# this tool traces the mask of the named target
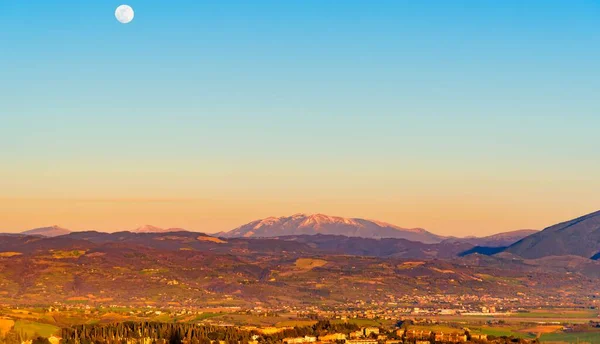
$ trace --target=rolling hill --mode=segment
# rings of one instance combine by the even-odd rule
[[[400,239],[373,239],[320,234],[312,235],[287,236],[272,238],[218,238],[200,233],[188,232],[150,233],[136,233],[128,232],[106,233],[89,231],[73,233],[63,238],[78,241],[83,241],[98,244],[117,243],[131,247],[135,246],[174,251],[210,251],[215,253],[230,254],[241,256],[254,255],[258,256],[284,252],[308,255],[334,254],[360,256],[430,259],[444,259],[456,257],[459,253],[472,248],[472,245],[463,243],[449,243],[427,244]]]
[[[446,242],[431,244],[426,244],[421,242],[402,239],[387,238],[377,239],[318,234],[316,235],[286,236],[277,238],[283,241],[302,243],[312,248],[332,254],[339,254],[359,256],[387,257],[404,258],[433,259],[450,259],[456,257],[464,251],[472,248],[472,244],[457,242]]]
[[[382,238],[390,238],[403,239],[425,243],[439,243],[446,238],[419,228],[408,229],[382,222],[355,218],[345,218],[320,214],[309,215],[303,214],[298,214],[287,217],[271,217],[254,221],[226,233],[219,233],[219,237],[230,238],[238,237],[253,238],[259,238],[301,235],[313,235],[317,234],[340,235],[348,237],[357,237],[377,239]]]
[[[397,239],[372,239],[315,235],[274,238],[242,238],[220,239],[203,234],[190,232],[146,233],[120,232],[116,233],[78,232],[51,238],[37,236],[0,236],[0,304],[43,305],[58,302],[84,302],[91,305],[169,305],[190,306],[255,304],[261,302],[268,304],[336,304],[360,299],[381,300],[382,295],[450,294],[493,295],[497,297],[514,297],[520,293],[527,293],[529,302],[546,302],[548,298],[576,300],[587,300],[600,281],[593,271],[600,271],[600,262],[581,258],[576,265],[562,259],[531,260],[473,255],[463,258],[445,258],[446,244],[426,244]],[[465,244],[454,243],[456,251]]]

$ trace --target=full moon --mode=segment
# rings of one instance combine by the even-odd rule
[[[116,9],[115,14],[116,19],[121,23],[126,24],[131,22],[134,18],[134,11],[131,6],[125,5],[121,5]]]

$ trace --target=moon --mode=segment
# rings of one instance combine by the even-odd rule
[[[121,23],[126,24],[131,22],[134,18],[134,12],[133,8],[128,5],[121,5],[116,9],[115,14],[115,16],[117,20]]]

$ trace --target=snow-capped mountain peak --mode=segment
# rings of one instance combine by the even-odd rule
[[[300,213],[289,216],[279,217],[270,217],[263,219],[254,221],[223,234],[224,237],[273,237],[293,235],[310,235],[319,234],[340,235],[352,237],[379,238],[399,238],[430,243],[441,242],[444,238],[422,229],[408,229],[382,222],[355,218],[347,218],[322,214],[313,214],[309,215]]]

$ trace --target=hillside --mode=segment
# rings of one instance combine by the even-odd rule
[[[461,253],[473,247],[469,243],[447,242],[432,244],[426,244],[421,242],[390,238],[376,239],[317,234],[313,235],[289,236],[279,237],[280,240],[289,241],[305,244],[310,247],[332,254],[340,254],[362,256],[407,258],[430,259],[447,259],[456,257]]]
[[[68,235],[65,239],[82,240],[97,244],[115,243],[124,244],[128,246],[142,246],[167,250],[185,250],[208,251],[225,254],[246,255],[261,255],[287,252],[306,255],[333,254],[378,257],[389,257],[431,259],[454,258],[461,252],[470,249],[472,245],[461,243],[449,243],[427,244],[400,239],[374,239],[317,234],[313,235],[288,236],[273,238],[217,238],[200,233],[186,232],[154,233],[142,233],[122,232],[112,233],[90,232],[79,232]]]
[[[553,261],[549,270],[545,268],[543,261],[508,259],[475,255],[464,258],[440,259],[406,258],[421,255],[441,258],[444,244],[429,245],[396,239],[381,240],[324,236],[306,236],[272,239],[252,239],[242,238],[220,239],[202,234],[186,232],[162,233],[114,233],[82,232],[53,238],[25,236],[4,236],[0,238],[0,304],[51,304],[55,302],[84,302],[91,305],[108,304],[147,305],[201,305],[282,304],[338,303],[357,299],[380,300],[382,295],[406,295],[455,294],[494,295],[498,297],[513,297],[519,293],[527,293],[529,302],[542,302],[549,297],[573,300],[586,299],[600,281],[591,272],[600,270],[600,263],[590,260],[573,266],[562,261]],[[361,250],[366,254],[377,254],[384,257],[346,254]],[[376,243],[386,243],[379,253]],[[413,253],[411,246],[422,247]]]
[[[599,211],[575,219],[554,225],[521,240],[508,247],[505,251],[526,258],[538,258],[552,256],[558,256],[573,255],[588,258],[597,257],[600,252],[600,211]]]
[[[420,228],[408,229],[382,222],[355,218],[345,218],[320,214],[311,215],[297,214],[286,217],[271,217],[254,221],[225,233],[219,233],[219,236],[226,238],[239,237],[250,237],[254,238],[265,237],[274,237],[300,235],[313,235],[318,234],[341,235],[348,237],[377,238],[390,238],[403,239],[427,243],[438,243],[444,240],[444,237],[436,235]]]

